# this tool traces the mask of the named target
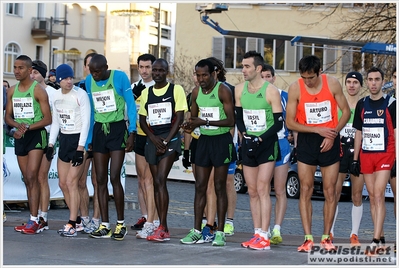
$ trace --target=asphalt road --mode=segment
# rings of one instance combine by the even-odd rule
[[[236,211],[234,219],[235,235],[227,238],[227,246],[218,248],[213,247],[209,244],[193,245],[186,245],[180,244],[179,239],[185,236],[193,226],[193,208],[194,186],[193,182],[168,181],[170,200],[168,219],[171,236],[171,241],[163,243],[157,243],[136,239],[135,232],[129,228],[129,232],[124,241],[116,241],[108,239],[94,239],[85,234],[80,234],[73,238],[60,237],[56,232],[68,220],[68,209],[49,209],[49,230],[37,235],[24,235],[14,231],[13,227],[27,220],[30,212],[26,209],[22,209],[18,212],[7,213],[7,221],[3,223],[2,242],[3,255],[2,262],[4,266],[17,266],[70,265],[74,267],[81,265],[103,266],[114,265],[140,266],[145,265],[191,265],[195,266],[224,265],[243,265],[254,266],[285,265],[292,266],[309,264],[307,254],[298,253],[296,249],[303,241],[303,233],[298,208],[298,200],[289,198],[287,212],[282,227],[283,243],[277,246],[271,246],[271,250],[257,251],[241,248],[240,243],[249,239],[253,230],[250,211],[248,194],[238,194]],[[137,181],[135,177],[127,176],[125,190],[125,221],[129,227],[141,216],[137,201]],[[334,243],[347,243],[351,228],[351,202],[340,202],[339,207],[339,214],[335,229]],[[312,228],[316,243],[320,242],[320,237],[322,233],[322,216],[323,198],[316,198],[312,200],[313,208],[313,223]],[[364,212],[359,234],[360,240],[363,244],[368,244],[372,237],[373,229],[370,216],[369,202],[364,200]],[[393,214],[393,202],[388,199],[386,220],[384,225],[385,235],[388,242],[393,243],[396,239],[396,226]],[[111,223],[116,221],[116,213],[112,199],[109,204]],[[274,225],[274,215],[270,223]],[[274,202],[276,197],[272,196],[272,202]]]

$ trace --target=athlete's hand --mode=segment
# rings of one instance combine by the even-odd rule
[[[23,133],[19,130],[17,129],[14,133],[13,135],[14,139],[21,139],[23,135]]]
[[[46,157],[49,162],[52,160],[55,153],[54,151],[54,147],[48,147],[46,153]]]
[[[353,175],[358,177],[360,174],[360,164],[358,160],[353,160],[350,166],[350,173]]]
[[[391,178],[396,178],[396,158],[393,165],[393,166],[391,170]]]
[[[72,160],[72,165],[73,167],[80,166],[83,162],[84,157],[83,159],[84,152],[82,151],[78,151],[78,149],[75,153],[75,154]]]
[[[137,84],[135,84],[133,88],[133,92],[135,99],[139,98],[140,97],[142,92],[146,87],[145,85],[141,83],[141,79]]]
[[[182,164],[187,170],[190,165],[191,167],[191,162],[189,160],[189,150],[184,150],[184,152],[182,160]]]
[[[334,139],[324,138],[324,139],[321,145],[320,146],[321,150],[319,151],[322,153],[326,152],[332,148],[334,143]]]
[[[131,152],[133,151],[135,136],[135,132],[131,132],[127,140],[125,151],[126,152]]]
[[[336,130],[332,128],[321,127],[317,127],[314,129],[316,129],[318,134],[323,137],[326,138],[334,140],[339,134]]]

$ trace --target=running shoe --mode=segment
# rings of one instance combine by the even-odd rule
[[[98,229],[89,234],[91,235],[90,236],[94,238],[111,238],[112,233],[111,229],[101,224]]]
[[[166,232],[164,227],[161,225],[156,229],[155,229],[153,234],[149,236],[147,236],[147,240],[150,241],[160,241],[158,242],[168,241],[170,240],[170,236],[169,232]]]
[[[268,239],[266,239],[260,235],[258,235],[257,239],[252,242],[252,243],[248,245],[248,248],[256,250],[263,250],[270,249],[270,240]]]
[[[298,252],[310,252],[312,249],[314,245],[314,242],[311,240],[307,239],[307,241],[306,239],[302,245],[298,247]]]
[[[366,247],[365,251],[365,255],[368,256],[374,256],[378,254],[377,251],[379,249],[379,245],[378,245],[374,242],[373,242],[368,246]]]
[[[226,244],[226,242],[225,233],[221,231],[216,231],[215,237],[212,243],[212,246],[225,246]]]
[[[112,233],[111,238],[113,238],[115,240],[122,241],[124,239],[128,232],[127,233],[127,229],[125,225],[126,224],[118,223],[117,222],[115,229],[116,230]]]
[[[214,240],[215,236],[213,232],[209,226],[205,226],[202,230],[202,233],[201,231],[203,241],[209,243],[207,242],[212,242]]]
[[[25,226],[21,231],[21,233],[26,234],[36,234],[37,229],[38,231],[39,225],[39,224],[34,221],[30,220],[29,220],[27,224]]]
[[[180,239],[180,242],[184,244],[201,244],[205,242],[203,238],[203,237],[202,233],[200,233],[193,228],[189,231],[189,233],[184,238]]]
[[[258,238],[259,234],[255,234],[250,238],[251,239],[245,242],[241,243],[241,246],[245,248],[249,248],[247,247],[252,243]]]
[[[352,234],[350,238],[350,246],[353,247],[361,246],[361,244],[358,239],[358,236],[356,234]]]
[[[230,236],[234,235],[234,225],[230,223],[225,223],[224,228],[224,232],[226,236]]]
[[[270,241],[270,243],[276,245],[282,243],[283,239],[282,239],[280,231],[276,229],[273,229],[272,234]]]
[[[336,248],[333,244],[331,240],[328,238],[326,238],[322,240],[320,244],[321,248],[322,248],[328,251],[336,250]]]
[[[82,217],[81,219],[80,217],[81,221],[80,223],[76,223],[76,230],[77,232],[81,232],[85,230],[84,229],[90,222],[89,220],[85,221],[85,219],[84,221]]]
[[[85,226],[83,231],[86,233],[90,234],[92,232],[98,229],[99,225],[99,221],[94,221],[92,218],[86,226]]]
[[[142,218],[139,218],[137,222],[135,222],[137,223],[133,225],[132,224],[131,229],[136,230],[141,230],[143,227],[145,222],[147,221],[145,217],[140,217]]]
[[[76,228],[72,228],[74,227],[70,224],[68,223],[65,225],[64,226],[63,230],[60,234],[61,236],[70,237],[75,237],[77,236],[77,232]]]
[[[14,229],[15,231],[19,232],[23,231],[21,230],[24,229],[26,225],[26,223],[21,224],[23,225],[15,226]]]
[[[333,243],[333,234],[330,232],[329,234],[331,242]]]
[[[153,234],[155,229],[155,225],[152,223],[146,222],[144,225],[142,230],[136,232],[136,238],[141,239],[147,239],[147,237]]]
[[[39,227],[37,231],[35,232],[38,233],[39,233],[45,230],[49,230],[48,224],[49,223],[45,221],[43,217],[39,217]]]

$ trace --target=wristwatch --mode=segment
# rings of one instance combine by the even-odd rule
[[[28,124],[25,125],[25,126],[27,130],[26,130],[27,132],[30,128],[30,125]]]
[[[163,144],[166,145],[169,143],[165,140],[163,140]]]

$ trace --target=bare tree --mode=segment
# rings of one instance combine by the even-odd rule
[[[375,42],[391,44],[396,44],[396,3],[354,3],[349,13],[346,7],[344,13],[344,3],[334,5],[330,4],[324,12],[320,12],[320,16],[318,20],[313,23],[308,24],[309,27],[316,26],[322,20],[327,20],[331,23],[341,22],[344,26],[341,31],[336,33],[335,39],[350,40],[360,42]],[[343,69],[348,71],[353,70],[359,71],[368,69],[373,65],[383,68],[386,72],[389,78],[396,61],[396,57],[385,55],[377,55],[367,54],[361,55],[360,48],[351,48],[343,49],[343,55],[338,59],[331,63],[331,65],[335,64],[341,59],[344,63],[346,58],[352,58],[348,62],[349,66],[343,66]],[[320,4],[308,5],[306,12]]]

